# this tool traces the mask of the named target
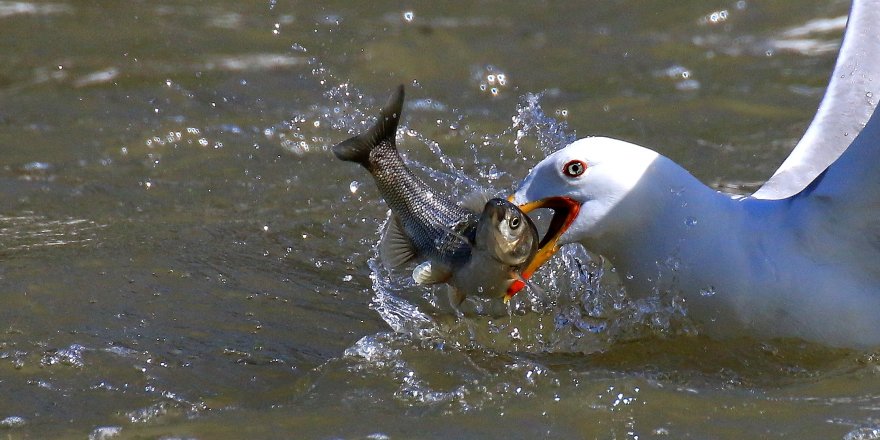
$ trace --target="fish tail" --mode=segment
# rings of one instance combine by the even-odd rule
[[[399,85],[382,110],[376,123],[367,131],[340,143],[332,147],[332,151],[339,159],[358,163],[370,170],[370,152],[378,145],[384,142],[389,142],[394,145],[397,129],[401,115],[404,98],[404,85]]]

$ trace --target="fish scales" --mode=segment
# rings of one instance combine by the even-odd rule
[[[458,261],[467,258],[470,253],[470,244],[473,240],[479,215],[475,212],[459,206],[444,195],[436,193],[407,167],[400,157],[393,142],[383,141],[372,150],[370,156],[371,169],[378,187],[392,211],[398,214],[405,232],[412,240],[415,247],[427,256],[431,256]]]

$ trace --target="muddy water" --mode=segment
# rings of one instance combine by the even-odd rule
[[[565,3],[491,2],[460,4],[373,2],[222,2],[0,2],[0,375],[0,435],[12,438],[587,438],[878,438],[880,397],[877,354],[811,345],[792,340],[709,340],[687,320],[686,311],[663,300],[632,305],[614,285],[614,274],[581,250],[572,249],[537,278],[547,292],[521,296],[507,313],[489,310],[462,321],[452,319],[439,292],[412,287],[403,275],[377,267],[374,247],[386,210],[362,170],[335,160],[326,148],[364,126],[393,86],[404,82],[409,90],[403,145],[410,163],[444,189],[459,195],[477,185],[508,192],[536,161],[571,136],[601,133],[651,146],[676,160],[708,184],[745,192],[768,177],[800,136],[821,96],[839,43],[845,1],[681,2],[662,7],[643,1]]]

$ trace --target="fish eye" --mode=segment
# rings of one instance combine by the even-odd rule
[[[510,219],[509,218],[508,224],[509,228],[514,230],[518,228],[520,226],[521,222],[519,218],[518,217],[514,217]]]
[[[587,167],[586,163],[580,160],[572,160],[563,165],[563,172],[566,176],[571,177],[577,177],[583,174]]]

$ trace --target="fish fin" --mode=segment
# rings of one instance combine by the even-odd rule
[[[378,119],[374,125],[367,131],[344,141],[332,147],[332,151],[338,159],[359,163],[370,170],[370,153],[374,147],[384,142],[395,142],[397,128],[400,120],[404,98],[404,86],[400,85],[392,94],[385,106],[381,111]]]
[[[382,260],[385,265],[391,268],[395,268],[403,265],[416,258],[416,251],[411,241],[404,231],[399,217],[392,213],[389,218],[386,229],[380,242],[379,253]]]
[[[460,202],[460,206],[477,213],[483,212],[486,204],[492,197],[492,194],[486,189],[479,189],[464,196]]]
[[[439,264],[433,264],[429,260],[418,265],[413,271],[412,276],[416,283],[421,285],[436,284],[446,282],[451,277],[452,272],[449,268]]]

